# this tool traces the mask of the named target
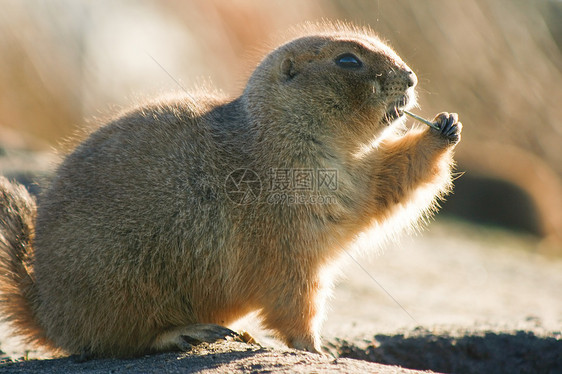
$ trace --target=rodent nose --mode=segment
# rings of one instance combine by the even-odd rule
[[[412,87],[416,86],[417,82],[417,77],[413,71],[409,70],[410,71],[407,71],[408,87]]]

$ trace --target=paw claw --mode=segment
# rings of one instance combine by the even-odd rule
[[[177,347],[180,351],[184,351],[185,352],[189,351],[196,345],[201,344],[201,341],[192,338],[192,337],[185,335],[180,335],[178,340],[177,343]]]
[[[434,120],[435,124],[439,127],[439,130],[433,130],[434,133],[436,133],[447,140],[451,144],[456,144],[460,139],[460,135],[462,128],[462,124],[458,120],[458,114],[454,113],[443,112],[437,115]]]
[[[321,351],[320,345],[318,341],[310,341],[312,342],[297,340],[295,340],[288,344],[290,348],[306,351],[313,353],[317,353],[322,354],[322,349]]]
[[[156,351],[176,350],[185,351],[189,351],[194,346],[204,343],[213,343],[220,340],[225,340],[229,337],[241,340],[240,335],[230,329],[219,325],[211,324],[193,324],[188,326],[179,327],[173,330],[165,332],[154,341],[152,348]]]
[[[458,125],[454,124],[456,125],[451,126],[451,127],[447,133],[447,136],[454,136],[459,132],[458,127]]]
[[[195,324],[187,327],[185,333],[185,335],[192,339],[194,341],[211,343],[229,337],[235,337],[239,335],[232,330],[223,326],[212,324]]]

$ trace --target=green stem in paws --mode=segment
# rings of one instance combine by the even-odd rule
[[[440,130],[439,126],[438,126],[434,123],[421,117],[406,110],[403,110],[404,113],[417,120],[437,130]]]

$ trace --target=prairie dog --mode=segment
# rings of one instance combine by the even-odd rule
[[[359,234],[377,225],[382,226],[405,206],[412,213],[400,223],[408,225],[435,210],[435,201],[451,188],[452,150],[460,139],[461,125],[456,114],[442,113],[434,118],[440,129],[413,129],[402,135],[393,130],[403,118],[401,110],[415,105],[416,74],[370,30],[342,24],[326,24],[276,48],[258,64],[240,97],[229,100],[204,91],[165,99],[135,107],[99,128],[62,161],[51,184],[36,203],[22,187],[0,179],[0,306],[2,314],[29,341],[73,354],[120,357],[184,348],[190,337],[208,341],[228,332],[220,328],[257,309],[265,327],[274,330],[289,347],[320,352],[319,332],[326,288],[331,287],[322,270],[334,263]]]

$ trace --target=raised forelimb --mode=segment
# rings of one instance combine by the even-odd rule
[[[381,142],[378,150],[371,155],[368,161],[370,196],[366,199],[367,215],[374,216],[378,219],[384,219],[390,215],[397,206],[409,204],[419,195],[432,195],[431,200],[423,203],[429,204],[433,201],[433,197],[441,195],[450,188],[453,149],[460,140],[462,127],[457,114],[444,112],[435,116],[434,123],[438,128],[428,128],[421,130],[412,130],[402,137]],[[431,194],[417,194],[425,189],[431,189]]]

